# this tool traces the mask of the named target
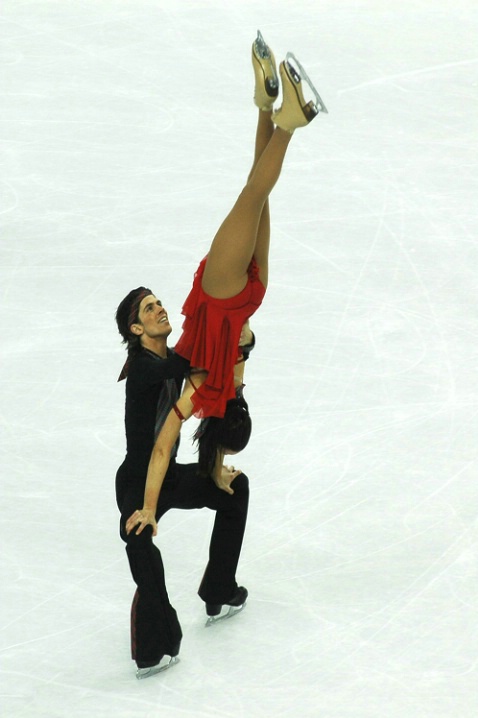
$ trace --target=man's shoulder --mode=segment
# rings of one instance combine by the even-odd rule
[[[175,353],[173,349],[167,348],[167,357],[162,357],[147,349],[143,349],[134,356],[131,360],[128,375],[128,377],[134,381],[159,381],[170,378],[181,378],[189,366],[189,362]]]
[[[139,362],[137,363],[146,362],[164,362],[173,352],[173,350],[167,349],[167,357],[162,357],[152,351],[148,349],[142,348],[136,355],[133,359],[133,362]]]

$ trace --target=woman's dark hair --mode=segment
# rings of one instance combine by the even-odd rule
[[[143,287],[138,287],[130,292],[122,301],[117,309],[115,317],[119,332],[123,339],[123,343],[127,345],[128,354],[135,353],[140,347],[140,337],[132,333],[130,329],[131,325],[138,322],[139,308],[143,298],[153,293],[149,288]]]
[[[235,452],[243,450],[247,445],[250,439],[252,424],[247,404],[243,397],[228,400],[225,414],[223,418],[211,417],[202,420],[193,437],[198,446],[198,453],[199,473],[203,476],[210,476],[214,467],[218,450],[223,449]]]

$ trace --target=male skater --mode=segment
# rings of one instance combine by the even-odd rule
[[[131,610],[131,635],[132,657],[137,663],[137,679],[144,678],[166,669],[178,661],[182,633],[176,612],[168,599],[161,553],[152,541],[153,530],[150,525],[138,535],[134,530],[126,534],[125,523],[135,509],[142,505],[148,465],[154,443],[165,419],[179,396],[184,375],[189,369],[189,363],[167,347],[167,340],[172,330],[165,308],[149,289],[140,286],[128,294],[118,307],[116,318],[119,331],[128,350],[128,359],[119,379],[126,378],[125,422],[127,454],[116,475],[116,498],[121,515],[120,534],[124,541],[132,575],[137,586]],[[249,493],[248,478],[239,471],[224,467],[221,476],[215,479],[199,475],[197,464],[182,465],[175,463],[179,439],[172,452],[169,468],[157,506],[156,521],[171,508],[189,509],[206,507],[217,511],[211,538],[208,563],[198,593],[204,602],[211,622],[222,614],[229,616],[241,609],[247,597],[247,589],[238,586],[235,577],[246,524]],[[253,345],[254,336],[246,325],[241,342],[245,358]]]

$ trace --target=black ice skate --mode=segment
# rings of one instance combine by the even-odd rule
[[[180,660],[178,656],[172,656],[165,655],[155,666],[143,668],[138,668],[136,672],[136,678],[139,680],[144,679],[157,674],[165,671],[177,664]]]
[[[243,587],[238,587],[232,599],[226,604],[212,604],[206,603],[206,610],[208,617],[207,621],[205,625],[208,627],[219,621],[233,617],[235,615],[244,609],[248,595],[247,589]]]
[[[292,133],[296,129],[307,125],[321,112],[329,113],[318,92],[301,64],[293,54],[288,51],[285,61],[281,63],[280,68],[283,91],[283,102],[281,108],[271,116],[277,126]],[[303,91],[305,84],[313,95],[313,99],[306,101]]]

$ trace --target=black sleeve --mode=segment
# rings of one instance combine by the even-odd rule
[[[182,380],[188,371],[190,366],[189,361],[172,351],[167,358],[163,359],[156,357],[150,353],[144,351],[134,359],[129,370],[129,375],[135,379],[152,386],[167,379],[178,379]]]

